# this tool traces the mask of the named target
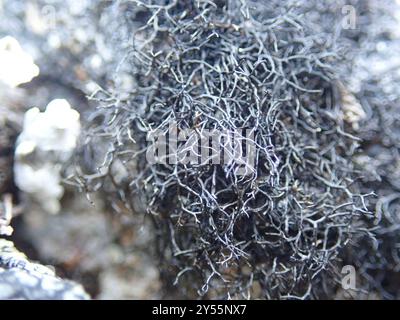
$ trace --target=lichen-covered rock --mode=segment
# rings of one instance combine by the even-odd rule
[[[31,56],[22,49],[18,41],[14,38],[10,36],[6,36],[0,40],[0,81],[1,81],[12,87],[18,86],[20,84],[25,83],[31,81],[33,77],[39,76],[39,68],[35,65]]]
[[[39,264],[30,262],[25,255],[18,251],[11,242],[0,238],[0,299],[12,299],[59,300],[63,299],[68,300],[75,300],[89,299],[88,295],[81,286],[71,281],[64,280],[56,276],[54,271],[50,267],[46,267]]]
[[[64,189],[61,183],[61,174],[62,165],[71,155],[75,147],[80,130],[79,113],[73,109],[65,99],[55,99],[48,104],[45,112],[40,112],[39,108],[31,108],[25,114],[23,130],[18,138],[15,153],[15,162],[14,169],[16,185],[38,203],[47,211],[51,213],[57,213],[60,208],[59,201],[64,193]]]

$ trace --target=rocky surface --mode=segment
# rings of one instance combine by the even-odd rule
[[[11,242],[0,238],[0,299],[25,299],[46,300],[55,299],[76,300],[89,299],[89,295],[84,290],[81,286],[71,281],[63,280],[55,275],[54,269],[35,263],[29,261],[26,256],[17,250]]]

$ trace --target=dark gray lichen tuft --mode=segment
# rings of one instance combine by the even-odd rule
[[[92,97],[101,105],[88,133],[85,157],[90,159],[88,150],[98,150],[99,141],[106,141],[109,145],[101,173],[89,172],[87,166],[79,169],[87,191],[102,189],[116,202],[122,202],[134,211],[146,212],[154,222],[162,278],[168,287],[175,283],[185,296],[229,297],[302,298],[323,297],[330,294],[338,279],[338,256],[359,228],[358,218],[369,214],[355,180],[356,176],[351,159],[358,146],[351,127],[344,119],[340,86],[334,71],[338,52],[333,38],[324,38],[314,32],[313,22],[305,18],[300,9],[275,0],[265,5],[254,1],[191,1],[132,1],[125,22],[134,24],[131,48],[126,58],[131,67],[129,75],[134,83],[132,92],[119,95],[117,87],[111,92],[102,90]],[[253,130],[256,147],[255,168],[242,178],[235,174],[238,165],[234,162],[226,165],[149,164],[145,156],[150,145],[145,139],[155,128],[167,133],[170,123],[177,123],[178,130],[193,129],[201,136],[203,130],[226,130],[231,132],[249,128]],[[123,178],[117,178],[117,171],[123,172]],[[134,17],[147,17],[140,22]]]

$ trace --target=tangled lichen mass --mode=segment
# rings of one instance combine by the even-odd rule
[[[187,281],[193,285],[199,295],[280,298],[307,298],[327,294],[320,285],[312,286],[323,281],[334,282],[337,256],[357,230],[359,217],[371,214],[364,204],[364,198],[355,181],[356,175],[350,160],[359,144],[343,114],[339,83],[335,78],[334,66],[338,54],[328,41],[313,33],[312,23],[305,22],[295,9],[278,10],[281,5],[273,2],[263,7],[241,1],[223,1],[216,3],[205,1],[172,2],[168,4],[134,1],[129,12],[131,17],[149,17],[133,32],[132,43],[128,56],[134,88],[127,97],[121,98],[109,92],[107,99],[97,98],[108,105],[98,110],[105,120],[100,126],[101,132],[111,141],[105,162],[110,169],[105,176],[113,180],[113,163],[123,163],[126,178],[114,185],[122,200],[130,207],[130,198],[140,199],[156,225],[159,253],[165,269],[164,277],[176,284]],[[155,129],[168,134],[170,123],[175,123],[178,130],[192,129],[201,137],[203,131],[215,129],[233,131],[251,128],[254,133],[252,142],[256,145],[255,168],[243,177],[238,177],[236,163],[197,165],[177,163],[149,164],[146,160],[147,134]],[[95,186],[97,179],[88,179],[89,183]],[[258,293],[253,293],[256,287],[261,287]],[[181,142],[180,148],[189,146]]]
[[[400,4],[392,0],[340,0],[336,1],[292,0],[129,0],[109,1],[37,0],[0,3],[0,36],[4,70],[0,74],[0,236],[10,236],[11,243],[0,238],[0,287],[9,288],[7,297],[32,297],[37,293],[13,275],[32,277],[40,284],[46,273],[30,274],[43,264],[54,264],[57,274],[80,283],[93,298],[246,299],[400,299],[400,227],[399,60],[395,53],[400,50]],[[72,290],[81,287],[50,274],[52,281]],[[54,298],[75,295],[40,290],[40,296]],[[89,297],[81,290],[76,299]],[[11,290],[13,280],[20,291]]]

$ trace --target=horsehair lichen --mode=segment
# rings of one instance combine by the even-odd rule
[[[99,90],[92,98],[98,100],[100,105],[86,139],[85,156],[90,158],[90,149],[96,155],[100,147],[99,140],[104,139],[109,146],[99,172],[78,168],[84,187],[90,191],[103,188],[114,202],[122,202],[134,211],[138,211],[138,200],[154,221],[162,278],[167,285],[175,284],[187,296],[195,294],[191,288],[195,288],[200,296],[223,297],[306,298],[325,296],[337,280],[337,257],[357,230],[357,218],[368,213],[354,179],[355,175],[350,158],[359,145],[343,118],[339,91],[334,72],[334,65],[337,54],[330,39],[314,34],[311,22],[303,19],[298,8],[275,1],[265,3],[240,0],[222,1],[134,1],[123,11],[130,14],[123,23],[135,25],[131,47],[127,57],[134,86],[129,95],[119,95],[118,90]],[[198,134],[211,129],[235,131],[251,127],[257,149],[254,168],[244,179],[235,175],[236,163],[205,165],[149,163],[145,154],[151,144],[145,138],[156,129],[166,132],[171,123],[176,123],[178,130],[195,129]]]

